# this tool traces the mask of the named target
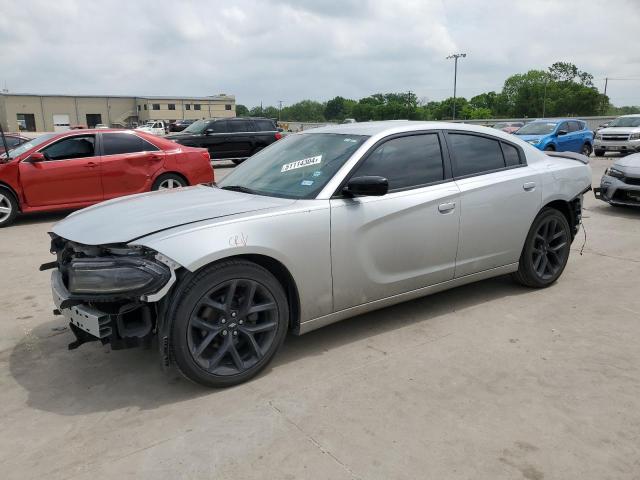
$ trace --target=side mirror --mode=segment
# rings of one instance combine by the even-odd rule
[[[557,135],[560,136],[565,135],[569,132],[567,130],[561,129],[562,130],[558,130]]]
[[[379,176],[361,176],[352,178],[348,181],[347,185],[343,188],[342,193],[346,196],[350,197],[357,196],[382,196],[388,193],[388,181],[386,178]]]
[[[214,133],[214,130],[212,129],[206,129],[204,132],[205,135],[209,135]]]
[[[27,162],[32,163],[37,163],[42,162],[46,160],[46,158],[44,154],[40,152],[33,152],[26,160]]]

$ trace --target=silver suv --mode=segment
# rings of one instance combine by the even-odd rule
[[[594,141],[594,152],[596,156],[603,156],[605,152],[610,151],[628,153],[633,153],[640,152],[640,114],[634,114],[632,115],[625,115],[617,118],[610,123],[607,127],[600,130],[596,133]]]

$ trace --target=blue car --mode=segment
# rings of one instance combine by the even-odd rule
[[[593,132],[587,128],[586,122],[574,119],[545,119],[529,122],[514,133],[519,137],[539,149],[547,151],[569,151],[583,154],[589,156],[593,150]]]

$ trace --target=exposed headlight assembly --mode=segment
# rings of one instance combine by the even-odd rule
[[[630,140],[640,140],[640,132],[636,133],[634,133],[630,134],[629,139]]]
[[[92,295],[119,296],[124,295],[134,297],[155,292],[168,282],[171,277],[171,271],[166,265],[145,257],[99,257],[95,258],[78,258],[71,261],[67,266],[68,288],[69,292],[76,295],[88,294]]]
[[[598,133],[595,135],[595,139],[598,140],[602,140],[602,134]]]
[[[527,143],[529,143],[533,145],[534,145],[538,144],[540,140],[538,139],[533,139],[531,140],[527,140]]]
[[[609,167],[605,172],[605,174],[612,177],[621,179],[625,177],[624,173],[614,167]]]

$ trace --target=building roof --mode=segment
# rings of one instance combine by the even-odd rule
[[[88,98],[125,98],[147,100],[191,100],[203,101],[220,100],[235,100],[235,96],[223,94],[208,96],[146,96],[124,95],[82,95],[60,94],[27,93],[26,93],[0,92],[0,96],[25,96],[48,97]]]

